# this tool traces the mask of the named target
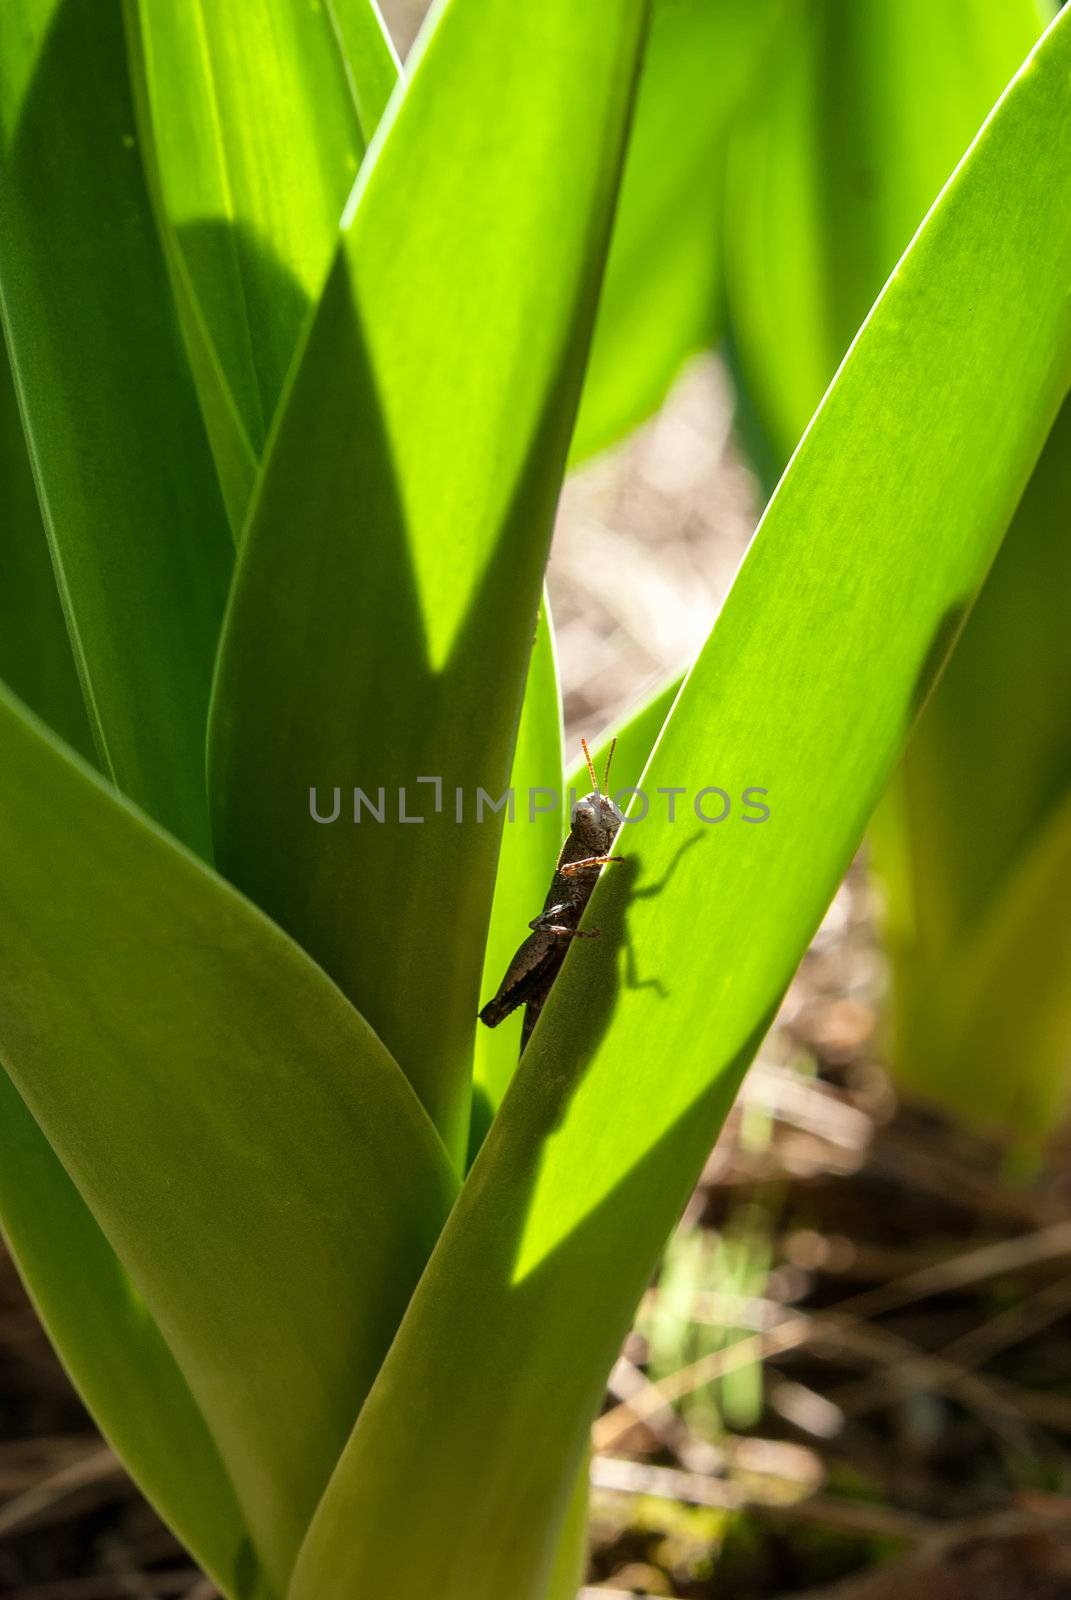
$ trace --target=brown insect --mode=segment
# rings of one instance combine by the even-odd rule
[[[526,1006],[520,1048],[526,1045],[573,938],[597,937],[600,929],[579,929],[579,922],[604,865],[625,859],[609,853],[623,821],[623,814],[607,793],[610,765],[617,740],[611,742],[601,791],[587,744],[581,741],[593,791],[578,801],[572,813],[571,830],[563,846],[542,912],[528,924],[532,931],[518,949],[494,997],[481,1010],[478,1017],[487,1027],[496,1027],[520,1005]]]

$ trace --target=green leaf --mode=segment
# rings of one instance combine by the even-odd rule
[[[284,935],[229,887],[59,750],[5,697],[0,697],[0,868],[7,908],[0,926],[0,1054],[17,1089],[119,1256],[172,1352],[217,1444],[274,1592],[283,1593],[296,1546],[451,1202],[454,1183],[440,1142],[395,1063],[333,985]]]
[[[1015,1129],[1023,1152],[1055,1126],[1065,1110],[1071,1012],[1071,791],[1066,791],[1057,806],[1039,826],[1013,866],[1002,875],[999,893],[939,962],[912,964],[902,956],[897,979],[907,988],[896,1013],[900,1032],[897,1057],[903,1078],[922,1093],[941,1098],[969,1112],[973,1118]]]
[[[118,786],[200,852],[209,849],[204,774],[204,729],[211,672],[230,566],[230,540],[172,308],[134,135],[118,0],[87,7],[53,0],[9,0],[0,10],[0,302],[54,563],[102,764]]]
[[[360,1593],[435,1594],[442,1600],[540,1597],[606,1375],[667,1232],[686,1200],[746,1067],[841,876],[951,638],[949,623],[976,591],[1071,378],[1071,17],[1063,13],[1002,99],[869,317],[773,499],[709,640],[687,679],[645,774],[644,788],[723,786],[734,802],[725,823],[704,825],[693,810],[630,830],[628,864],[602,876],[589,912],[602,937],[574,947],[362,1413],[311,1529],[295,1573],[291,1600],[327,1600]],[[747,826],[735,800],[752,785],[768,789],[769,820]],[[441,1557],[443,1529],[451,1530],[448,1568]]]
[[[52,1340],[88,1406],[144,1492],[226,1592],[237,1595],[249,1540],[235,1496],[201,1415],[155,1324],[137,1299],[112,1250],[4,1072],[0,1071],[0,1217],[7,1242]],[[94,749],[55,582],[6,355],[0,350],[0,474],[5,510],[0,595],[0,675],[52,729],[87,758]]]
[[[963,1114],[1035,1129],[1060,1092],[1045,1080],[1059,1053],[1039,1043],[1065,1012],[1060,961],[1040,963],[1028,1007],[1011,955],[1005,981],[992,968],[972,998],[958,948],[964,941],[1000,948],[991,921],[995,904],[1012,899],[1029,848],[1071,779],[1071,746],[1068,742],[1067,543],[1063,533],[1071,500],[1071,476],[1065,466],[1070,437],[1066,420],[1049,445],[974,612],[875,820],[875,859],[888,912],[885,932],[894,960],[892,1062],[901,1077]],[[1041,23],[1036,0],[995,7],[976,0],[941,7],[887,0],[863,8],[833,0],[799,39],[786,35],[769,111],[756,117],[737,154],[731,285],[742,368],[783,456],[790,449],[862,314],[963,144]],[[979,1091],[976,1019],[996,1000],[1020,1018],[1020,1049],[987,1074],[984,1094]],[[1057,941],[1064,916],[1055,879],[1051,902],[1036,931]],[[953,1020],[953,995],[961,1002],[958,1030]],[[1044,1002],[1042,971],[1051,975]]]
[[[542,907],[568,824],[564,792],[560,687],[547,599],[544,595],[529,669],[509,784],[514,794],[514,814],[503,829],[480,990],[481,1001],[494,994],[531,920]],[[519,1055],[522,1014],[518,1011],[495,1029],[477,1028],[473,1075],[474,1097],[469,1153],[474,1155],[513,1075]]]
[[[653,0],[651,25],[592,349],[572,451],[573,460],[581,460],[616,441],[657,409],[685,358],[717,340],[722,315],[720,221],[726,139],[730,122],[755,72],[780,6],[773,0]]]
[[[1071,648],[1066,599],[1071,590],[1071,549],[1065,533],[1071,509],[1071,402],[1063,407],[943,679],[928,704],[899,773],[877,817],[875,858],[888,898],[886,922],[895,978],[894,1057],[902,1077],[964,1114],[1034,1135],[1058,1113],[1066,1092],[1070,1024],[1062,949],[1067,912],[1067,882],[1058,870],[1037,871],[1037,862],[1058,851],[1059,822],[1071,798]],[[1034,919],[1021,955],[1011,948],[1012,931],[1024,925],[1013,909],[1027,896]],[[990,1014],[1001,1009],[1019,1030],[1019,1045],[1010,1052]],[[1023,961],[1031,967],[1029,983],[1024,982]],[[1008,931],[999,930],[1007,906]]]
[[[590,1455],[584,1454],[561,1534],[546,1594],[546,1600],[576,1600],[577,1592],[584,1579],[588,1564],[590,1492],[589,1478],[590,1470]]]
[[[375,0],[325,0],[326,9],[336,33],[347,68],[365,145],[370,143],[397,85],[401,69],[388,30]]]
[[[228,1596],[251,1596],[256,1575],[249,1539],[235,1494],[201,1414],[166,1343],[120,1267],[118,1259],[7,1076],[0,1071],[0,1209],[5,1237],[39,1314],[76,1387],[139,1486]]]
[[[348,207],[341,246],[284,409],[242,547],[215,693],[211,764],[218,855],[227,874],[289,930],[337,980],[402,1064],[460,1165],[467,1141],[473,1038],[501,818],[457,825],[455,789],[475,808],[479,788],[496,799],[506,790],[550,531],[590,330],[643,31],[645,0],[597,0],[579,10],[567,0],[451,0],[426,32],[411,78]],[[383,795],[384,821],[353,822],[353,788]],[[336,786],[342,815],[330,828],[310,821],[309,789],[318,786],[328,815]],[[435,810],[433,779],[442,780],[441,810]],[[433,984],[438,1004],[416,1000]]]
[[[1071,405],[1063,407],[946,672],[917,729],[902,776],[914,857],[912,895],[920,957],[938,963],[999,895],[1006,872],[1035,845],[1039,823],[1058,808],[1071,783],[1071,644],[1064,601],[1071,592],[1071,546],[1064,533],[1071,510]]]
[[[939,6],[923,0],[813,0],[782,12],[775,45],[765,63],[763,88],[734,134],[730,156],[725,225],[727,293],[737,359],[762,423],[783,465],[795,446],[870,305],[1012,72],[1033,45],[1041,28],[1040,0],[944,0]]]
[[[158,208],[186,336],[233,525],[240,532],[264,445],[309,307],[318,299],[337,243],[339,219],[373,129],[397,76],[393,56],[372,0],[312,6],[305,0],[197,0],[176,6],[168,0],[126,0],[142,134],[151,153]]]
[[[0,496],[2,500],[3,543],[0,552],[0,677],[53,729],[84,756],[91,758],[93,742],[58,594],[7,357],[0,340]]]

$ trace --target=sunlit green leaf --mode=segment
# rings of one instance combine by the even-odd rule
[[[114,1253],[6,1075],[0,1072],[0,1214],[4,1235],[53,1342],[94,1415],[144,1491],[227,1593],[237,1594],[243,1563],[249,1567],[248,1536],[232,1489],[202,1417],[156,1326],[136,1297]],[[4,506],[0,577],[0,676],[66,741],[89,758],[94,748],[61,607],[5,353],[0,352],[0,492]]]
[[[224,640],[214,708],[212,767],[217,845],[225,872],[297,937],[340,983],[403,1065],[459,1162],[467,1142],[473,1038],[501,817],[457,824],[456,789],[474,809],[481,789],[495,800],[506,790],[553,511],[579,389],[643,34],[645,0],[596,0],[579,10],[568,0],[451,0],[426,33],[411,80],[348,209],[342,244],[294,380],[246,533]],[[341,814],[329,827],[310,820],[309,792],[318,785],[327,815],[337,788]],[[354,821],[354,788],[380,801],[382,820]]]
[[[544,597],[532,653],[510,779],[514,797],[513,816],[503,829],[480,991],[481,1003],[495,992],[530,921],[542,907],[567,825],[563,775],[560,689],[547,601]],[[514,1072],[519,1054],[522,1016],[520,1010],[494,1029],[477,1029],[474,1064],[474,1098],[470,1149],[478,1146]]]
[[[334,28],[347,69],[365,143],[370,143],[396,86],[400,70],[396,54],[376,0],[325,0],[325,7]]]
[[[647,789],[686,785],[691,805],[629,833],[628,864],[602,876],[589,913],[603,935],[573,949],[319,1509],[296,1571],[292,1600],[322,1600],[431,1583],[441,1600],[536,1600],[548,1580],[554,1544],[611,1362],[670,1225],[683,1206],[746,1067],[837,884],[954,633],[952,621],[975,594],[1071,378],[1071,18],[1064,14],[1010,87],[875,307],[772,502],[708,642],[686,681],[643,780]],[[769,820],[748,826],[736,798],[753,785],[768,789]],[[711,785],[726,789],[732,808],[722,824],[698,820],[723,811]],[[449,1561],[435,1559],[449,1528]]]
[[[1067,422],[1052,441],[955,653],[876,818],[874,855],[888,912],[885,932],[894,960],[891,1059],[900,1076],[966,1114],[1037,1127],[1041,1108],[1059,1100],[1040,1042],[1066,1008],[1059,960],[1040,965],[1052,975],[1045,1003],[1040,972],[1026,1007],[1013,961],[1004,986],[993,968],[984,975],[985,992],[969,997],[959,953],[959,941],[995,944],[991,916],[1028,866],[1023,854],[1071,777],[1071,746],[1067,731],[1066,523],[1071,507]],[[845,0],[822,0],[784,29],[765,98],[736,145],[730,194],[730,286],[740,373],[784,461],[869,303],[1006,77],[1042,24],[1038,0],[959,0],[937,7],[910,0],[881,0],[861,8]],[[1019,1017],[1020,1047],[1000,1070],[992,1057],[979,1094],[976,1017],[996,997]],[[1055,942],[1063,921],[1062,886],[1054,878],[1048,915],[1037,903],[1039,938],[1050,924]],[[953,1020],[953,994],[961,999],[959,1038]]]

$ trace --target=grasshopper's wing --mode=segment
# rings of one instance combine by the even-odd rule
[[[568,941],[542,930],[531,933],[518,949],[495,995],[480,1011],[479,1018],[488,1027],[496,1027],[517,1008],[534,1000],[542,1000],[565,959]]]

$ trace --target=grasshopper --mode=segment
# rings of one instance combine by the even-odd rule
[[[601,791],[586,740],[580,741],[593,787],[592,792],[578,801],[572,813],[571,830],[563,846],[543,909],[529,924],[531,931],[515,954],[495,995],[483,1007],[478,1017],[487,1027],[496,1027],[520,1005],[526,1006],[520,1046],[524,1049],[564,960],[571,939],[597,937],[600,929],[580,929],[578,925],[604,865],[625,859],[609,853],[623,821],[623,814],[606,791],[616,740],[611,742]]]

